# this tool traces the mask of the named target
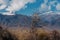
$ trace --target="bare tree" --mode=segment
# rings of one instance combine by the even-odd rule
[[[31,30],[30,30],[32,38],[30,39],[35,40],[37,40],[37,35],[39,35],[35,32],[37,32],[38,23],[40,20],[38,13],[34,13],[32,16],[31,26]]]

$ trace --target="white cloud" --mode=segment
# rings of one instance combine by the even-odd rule
[[[0,0],[0,4],[3,4],[1,5],[0,6],[0,10],[4,9],[7,5],[6,6],[6,2],[3,1],[5,0]]]
[[[41,8],[45,8],[44,9],[48,6],[46,4],[42,4],[41,7]]]
[[[57,0],[53,0],[55,1],[51,1],[50,4],[51,5],[55,5],[53,4],[57,3]]]
[[[20,10],[20,9],[25,7],[27,3],[32,3],[36,0],[12,0],[10,6],[7,6],[9,7],[5,10],[10,11],[15,11]]]
[[[45,12],[51,10],[51,6],[48,4],[47,6],[48,0],[44,0],[44,3],[41,4],[39,8],[40,13],[41,12]]]
[[[40,13],[41,12],[45,12],[50,11],[52,10],[52,6],[56,7],[56,4],[59,2],[56,0],[48,2],[48,0],[44,0],[44,3],[41,4],[39,8]],[[58,7],[57,7],[58,9],[60,8]],[[47,5],[47,3],[48,3],[48,4]],[[58,6],[59,6],[59,5],[58,4]]]
[[[51,6],[49,6],[44,3],[42,4],[41,5],[39,9],[40,13],[41,12],[49,11],[51,8]]]
[[[48,9],[51,10],[51,6],[49,4]]]
[[[22,8],[25,9],[27,7],[26,4],[35,2],[36,0],[11,0],[9,3],[7,3],[8,0],[0,0],[0,4],[3,4],[2,6],[0,6],[0,9],[4,9],[7,6],[7,4],[9,4],[8,7],[6,8],[6,11],[9,11],[9,12],[1,13],[5,15],[11,15],[12,14],[12,12],[18,11],[18,10],[22,9]],[[10,4],[9,3],[10,3]]]
[[[56,14],[60,15],[60,11],[49,11],[41,14],[42,15],[47,15],[51,14],[55,15]]]
[[[44,0],[44,3],[47,3],[48,1],[49,0]]]
[[[60,10],[60,4],[59,2],[56,6],[56,9],[59,10]]]
[[[13,13],[5,12],[3,13],[1,14],[3,15],[16,15]]]
[[[0,10],[4,9],[6,6],[7,5],[2,5],[1,7],[0,5]]]

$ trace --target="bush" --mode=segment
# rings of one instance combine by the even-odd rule
[[[9,32],[9,31],[5,29],[5,31],[0,25],[0,40],[19,40],[15,37],[17,36],[15,36]]]
[[[43,29],[37,29],[37,30],[31,33],[30,31],[32,30],[29,30],[29,29],[23,29],[22,30],[20,28],[16,28],[15,30],[14,29],[10,29],[9,31],[6,31],[5,29],[3,33],[6,37],[8,37],[6,34],[11,35],[11,38],[10,39],[13,38],[14,40],[17,40],[17,38],[20,40],[60,40],[60,33],[57,30],[53,30],[53,31],[47,31],[47,30],[43,30]],[[4,32],[9,32],[5,34]],[[15,34],[15,35],[12,34]],[[17,35],[15,36],[15,35]],[[10,37],[10,36],[9,37]],[[17,37],[16,37],[17,36]]]
[[[50,35],[52,36],[50,36],[51,40],[60,40],[60,34],[57,30],[53,30]]]

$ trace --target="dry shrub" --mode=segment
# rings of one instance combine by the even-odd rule
[[[48,32],[46,32],[46,31],[41,29],[37,29],[34,34],[30,33],[30,30],[28,29],[24,29],[22,30],[18,28],[19,29],[14,30],[14,29],[9,30],[11,33],[16,35],[19,40],[36,40],[34,39],[39,40],[41,39],[42,40],[41,38],[47,37],[45,38],[49,37],[47,36],[48,34]]]
[[[50,32],[50,40],[60,40],[60,33],[56,30],[52,30],[54,31]]]
[[[11,33],[16,35],[16,36],[19,40],[23,40],[27,39],[29,35],[30,35],[29,30],[24,29],[22,30],[19,28],[15,29],[8,29]]]
[[[31,34],[29,29],[22,29],[22,30],[18,28],[19,29],[13,30],[15,29],[9,30],[11,33],[16,35],[19,40],[56,40],[60,40],[60,33],[57,31],[56,30],[50,31],[45,30],[41,29],[37,29],[35,33],[33,34]],[[50,39],[50,38],[51,38],[52,39]]]
[[[4,28],[0,27],[0,40],[18,40],[16,36],[10,33],[7,29],[2,29]]]
[[[50,33],[45,30],[41,29],[37,29],[37,40],[48,40],[49,39],[48,35]]]

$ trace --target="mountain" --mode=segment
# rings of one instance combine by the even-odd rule
[[[31,27],[32,16],[31,18],[31,16],[27,16],[19,14],[13,15],[4,15],[0,14],[0,25],[10,27],[18,27],[16,26],[25,27]],[[38,23],[40,23],[38,24],[44,27],[45,26],[47,28],[57,28],[55,29],[60,28],[60,14],[54,13],[46,13],[38,15],[40,16],[40,19]]]
[[[60,12],[48,12],[50,13],[45,13],[40,15],[40,18],[42,22],[42,25],[48,27],[49,28],[56,29],[60,29]]]
[[[1,15],[0,13],[0,25],[12,27],[21,26],[26,26],[30,25],[30,22],[31,18],[24,15],[16,15],[18,14],[14,15]]]

